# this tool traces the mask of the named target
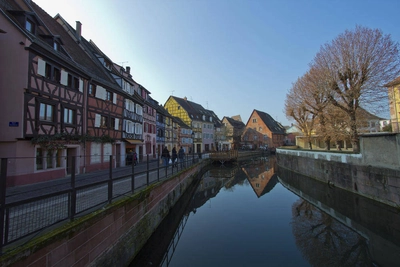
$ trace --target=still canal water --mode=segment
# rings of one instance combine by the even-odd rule
[[[283,170],[277,170],[275,156],[267,159],[247,162],[235,167],[214,167],[206,172],[201,179],[180,200],[134,260],[130,266],[301,266],[400,266],[400,221],[399,210],[315,181],[306,177]]]

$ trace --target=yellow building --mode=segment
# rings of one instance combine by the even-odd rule
[[[201,153],[215,150],[215,125],[217,120],[216,116],[212,111],[205,109],[199,104],[187,100],[187,98],[181,98],[173,96],[170,96],[166,102],[164,107],[172,116],[180,118],[186,125],[190,126],[194,134],[193,138],[194,146],[194,153]]]
[[[392,132],[400,132],[399,126],[400,120],[400,76],[393,81],[385,85],[388,89],[389,104],[390,112],[390,119],[392,127]]]

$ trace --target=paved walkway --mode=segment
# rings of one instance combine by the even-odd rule
[[[20,186],[10,187],[6,189],[6,203],[10,203],[46,194],[57,192],[71,188],[71,178],[69,175],[68,177],[56,179],[38,183]],[[109,178],[109,169],[103,170],[88,173],[76,175],[75,181],[75,185],[80,186],[110,179]],[[112,171],[112,175],[113,179],[126,176],[130,178],[132,171],[132,165],[115,168]],[[135,175],[138,176],[141,174],[146,174],[147,166],[147,162],[142,162],[134,166]],[[157,171],[158,161],[159,160],[155,159],[149,162],[149,168],[152,172]],[[165,177],[165,173],[164,168],[160,168],[160,177]],[[172,173],[172,168],[168,166],[168,174]],[[135,183],[139,178],[140,177],[135,177]],[[175,173],[178,169],[174,168],[173,172]],[[136,188],[140,186],[135,186]]]
[[[6,189],[6,210],[7,232],[6,243],[22,238],[56,223],[70,218],[70,210],[69,205],[72,201],[69,193],[71,188],[71,177],[67,177],[29,185],[11,187]],[[83,174],[76,175],[75,186],[80,187],[76,190],[74,195],[76,199],[75,210],[75,214],[81,214],[98,206],[108,202],[108,185],[105,181],[109,180],[109,169]],[[160,179],[161,180],[177,172],[181,169],[168,167],[167,170],[157,162],[157,159],[152,161],[140,163],[134,167],[134,175],[135,190],[142,188]],[[131,185],[132,165],[113,169],[112,172],[113,181],[112,186],[112,198],[132,193],[131,192]],[[15,203],[26,199],[27,203]],[[34,201],[28,199],[42,196]],[[192,163],[191,158],[188,164]],[[101,181],[104,183],[95,184]]]

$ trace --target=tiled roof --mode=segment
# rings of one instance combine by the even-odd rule
[[[89,74],[87,75],[95,76],[102,81],[114,84],[110,77],[105,75],[105,72],[97,65],[93,61],[83,49],[79,45],[58,22],[43,10],[43,9],[33,2],[30,3],[33,9],[49,30],[51,34],[60,36],[63,43],[63,48],[75,63],[85,70]]]
[[[236,121],[238,121],[242,122],[241,116],[240,115],[237,115],[230,117]]]
[[[210,117],[212,118],[212,122],[216,123],[220,122],[218,118],[213,111],[205,109],[201,105],[194,102],[190,101],[185,98],[185,99],[174,96],[169,96],[172,98],[187,112],[188,112],[190,118],[193,120],[210,122]],[[203,120],[203,115],[205,116],[205,120]]]
[[[258,110],[254,110],[254,112],[258,112],[257,113],[260,117],[264,123],[272,133],[279,134],[285,134],[285,130],[283,126],[279,123],[274,120],[270,115],[264,112]]]
[[[392,81],[386,84],[385,87],[395,86],[396,85],[400,84],[400,76],[398,77]]]
[[[245,124],[241,121],[236,120],[232,117],[233,118],[227,117],[223,117],[235,128],[240,129],[245,128]]]
[[[192,128],[185,123],[178,117],[173,117],[174,121],[176,121],[176,122],[180,127],[190,129]]]

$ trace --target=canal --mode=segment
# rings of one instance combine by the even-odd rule
[[[180,200],[133,261],[130,266],[322,266],[397,266],[400,258],[400,215],[398,209],[355,195],[283,169],[278,170],[275,157],[270,157],[246,162],[241,162],[239,166],[214,166],[205,172],[201,179],[196,182]]]

